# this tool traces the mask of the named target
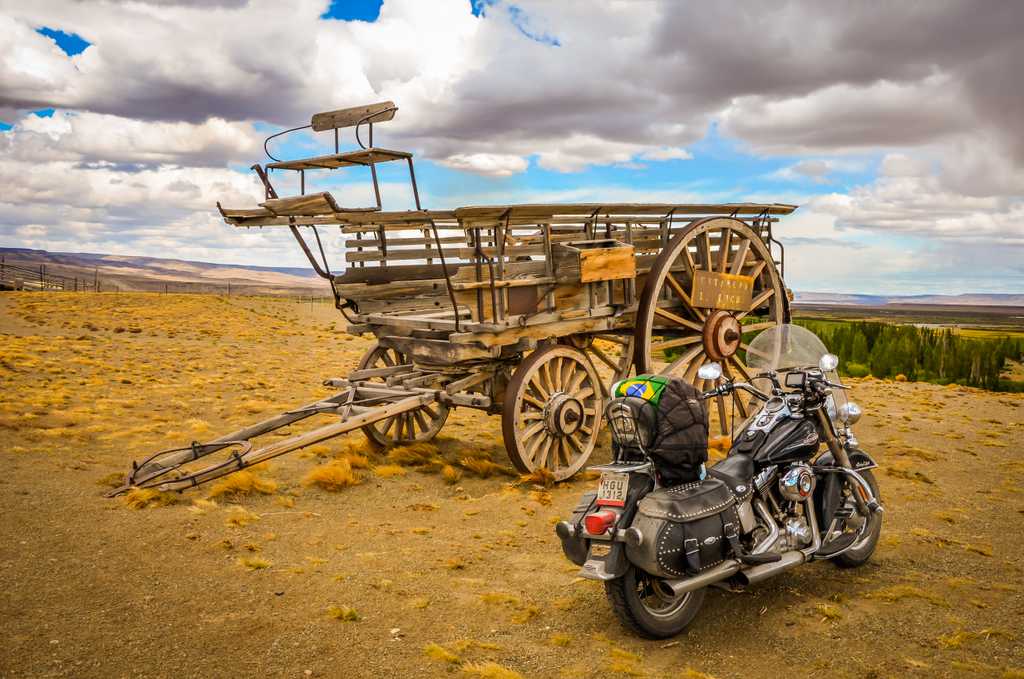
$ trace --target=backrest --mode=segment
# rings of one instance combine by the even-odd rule
[[[361,122],[372,123],[378,123],[388,121],[394,118],[397,108],[392,100],[378,103],[332,111],[317,113],[312,116],[311,123],[312,129],[317,132],[334,129],[356,126]]]

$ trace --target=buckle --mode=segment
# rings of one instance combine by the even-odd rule
[[[684,553],[688,554],[699,553],[699,541],[693,538],[683,540]],[[690,548],[692,542],[692,549]]]

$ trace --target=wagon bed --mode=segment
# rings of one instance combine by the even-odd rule
[[[225,222],[236,227],[289,228],[317,274],[326,280],[352,334],[371,333],[378,339],[352,375],[330,381],[346,391],[301,412],[359,417],[321,430],[330,436],[360,427],[375,444],[386,446],[429,440],[440,431],[451,407],[464,406],[502,414],[504,439],[512,462],[523,473],[545,468],[558,480],[578,472],[596,445],[608,384],[598,376],[597,365],[608,366],[616,380],[647,372],[674,374],[698,383],[697,366],[710,359],[721,362],[726,376],[749,376],[741,357],[748,334],[788,320],[788,298],[781,277],[784,250],[773,234],[773,224],[797,207],[783,204],[663,204],[611,203],[472,206],[442,211],[421,207],[412,154],[373,147],[373,124],[391,119],[398,108],[387,102],[315,115],[309,128],[335,132],[335,153],[253,166],[264,187],[264,200],[242,210],[217,205]],[[128,482],[165,483],[167,474],[194,480],[213,478],[207,471],[183,473],[180,468],[210,453],[236,447],[234,468],[266,457],[266,449],[253,448],[249,439],[273,430],[280,417],[213,442],[164,453]],[[377,206],[354,208],[341,206],[329,192],[306,193],[306,172],[356,167],[369,169]],[[383,211],[376,164],[403,161],[408,167],[415,210]],[[712,429],[725,436],[749,404],[718,399]],[[280,198],[269,175],[276,171],[298,172],[300,195]],[[336,130],[354,125],[359,149],[341,152]],[[345,267],[331,268],[330,245],[343,247]],[[287,441],[270,446],[273,455],[292,450]],[[369,127],[370,147],[364,147],[358,130]],[[298,438],[296,448],[323,437]],[[232,465],[215,469],[215,475],[232,471]],[[383,415],[365,408],[387,408]]]

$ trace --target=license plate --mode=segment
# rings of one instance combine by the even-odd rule
[[[602,472],[596,503],[601,506],[609,506],[624,507],[629,483],[629,475],[625,473]]]

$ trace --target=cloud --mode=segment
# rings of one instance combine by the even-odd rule
[[[474,153],[476,154],[454,154],[439,162],[444,165],[454,169],[465,170],[492,176],[507,176],[520,173],[526,170],[529,164],[528,160],[520,156],[509,154]]]
[[[864,171],[865,163],[861,161],[848,159],[832,159],[808,158],[780,169],[768,175],[769,178],[786,181],[797,181],[808,180],[820,184],[827,184],[832,182],[830,175],[837,173],[846,173]]]

